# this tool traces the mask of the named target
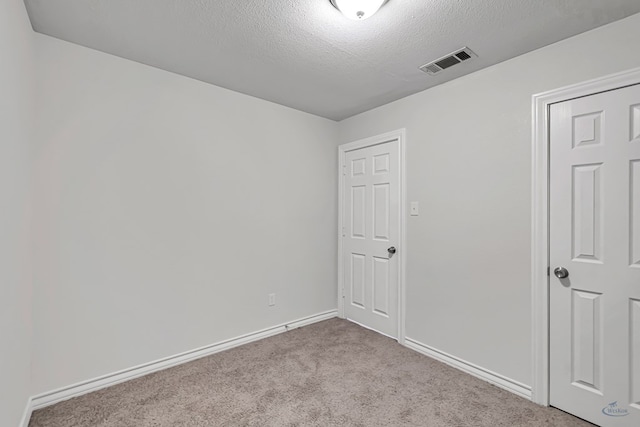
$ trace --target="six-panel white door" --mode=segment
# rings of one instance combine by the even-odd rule
[[[552,105],[550,115],[550,399],[552,405],[602,426],[640,426],[640,84]],[[563,279],[557,277],[553,270],[564,267],[570,275]]]
[[[391,337],[397,338],[398,322],[398,256],[394,256],[393,251],[399,240],[399,145],[397,139],[380,144],[346,152],[344,161],[343,216],[343,291],[344,309],[346,318]]]

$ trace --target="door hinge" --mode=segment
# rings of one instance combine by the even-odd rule
[[[345,231],[345,227],[342,227],[342,237],[345,237],[346,235]]]
[[[346,165],[343,165],[342,168],[343,175],[346,175]]]
[[[548,266],[547,269],[547,276],[550,276],[550,266]]]

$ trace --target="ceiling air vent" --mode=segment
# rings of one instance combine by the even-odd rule
[[[429,63],[419,67],[420,70],[428,74],[433,75],[462,62],[467,61],[478,56],[465,46],[464,48],[449,54]]]

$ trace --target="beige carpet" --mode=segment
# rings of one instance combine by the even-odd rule
[[[553,408],[544,408],[401,346],[392,340],[343,320],[332,319],[237,348],[54,405],[34,412],[30,427],[117,426],[373,426],[586,426],[591,425]]]

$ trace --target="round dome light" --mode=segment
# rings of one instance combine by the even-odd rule
[[[331,4],[339,10],[346,17],[353,20],[364,20],[374,15],[387,0],[330,0]]]

